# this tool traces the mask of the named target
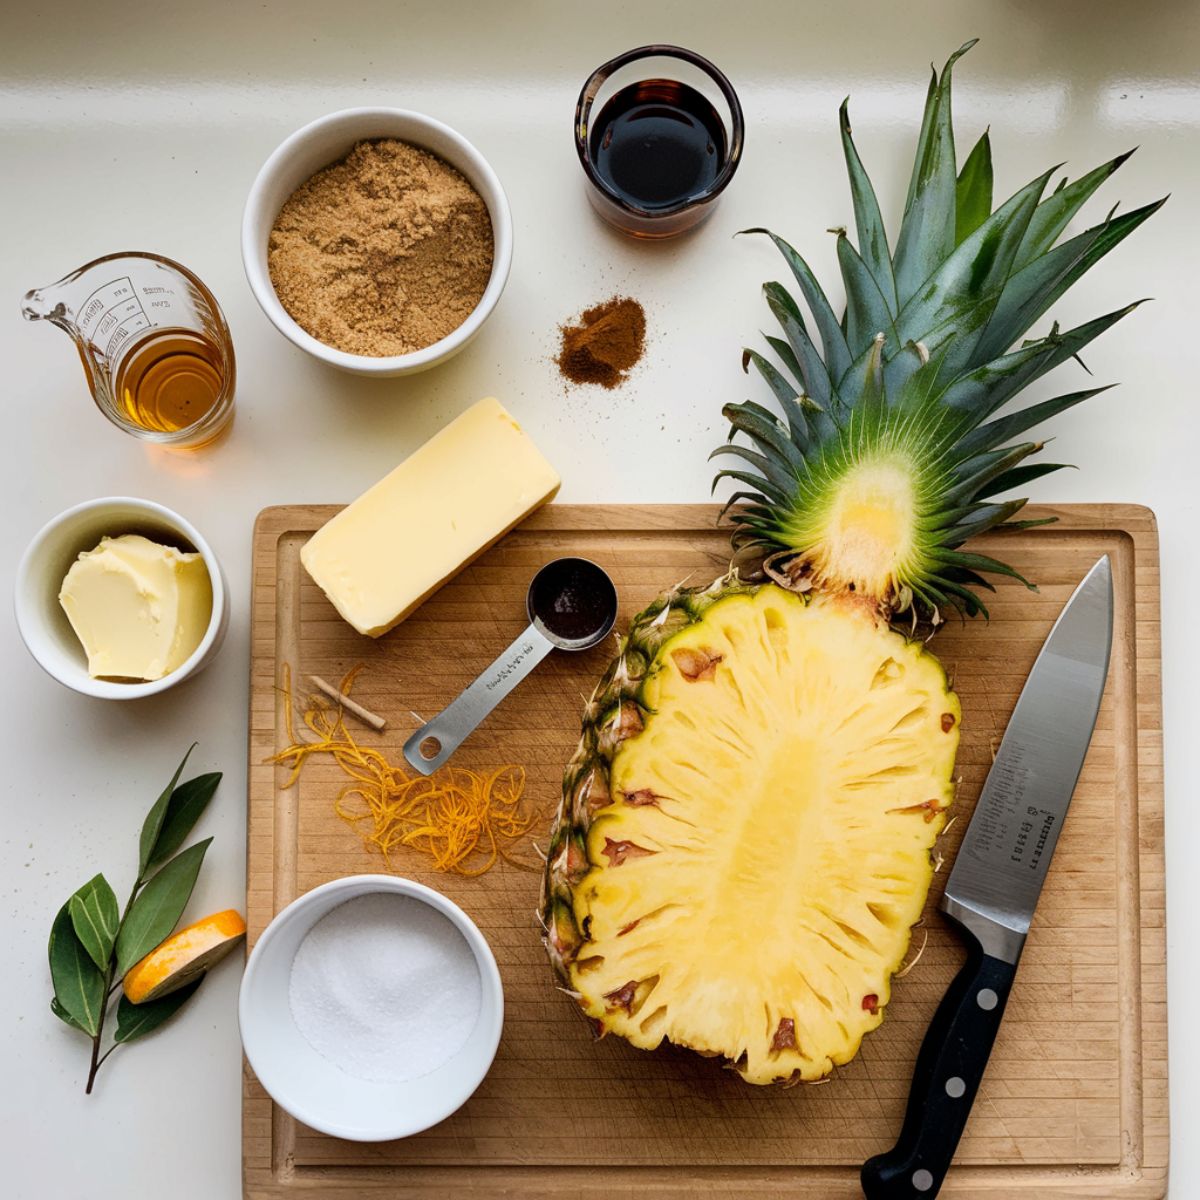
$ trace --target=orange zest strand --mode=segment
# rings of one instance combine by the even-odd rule
[[[266,761],[291,768],[284,789],[295,785],[306,762],[314,755],[330,755],[350,781],[338,792],[334,812],[359,830],[367,847],[382,855],[389,869],[393,869],[392,855],[399,847],[409,847],[427,856],[436,870],[474,877],[485,873],[501,858],[525,869],[540,869],[540,863],[524,862],[510,854],[514,843],[532,829],[537,815],[525,796],[525,771],[521,766],[507,765],[483,772],[468,768],[444,766],[431,776],[412,775],[392,762],[379,750],[358,744],[347,728],[341,708],[314,694],[305,701],[301,719],[313,738],[300,739],[296,731],[290,667],[283,666],[281,682],[287,747]],[[338,689],[347,696],[361,667],[350,670]]]

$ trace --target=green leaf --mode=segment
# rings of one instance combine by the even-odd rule
[[[779,486],[770,479],[747,471],[727,468],[717,472],[714,477],[712,486],[713,492],[722,479],[729,478],[744,484],[753,489],[769,502],[784,508],[792,503],[794,498],[790,491]],[[741,457],[752,452],[745,447],[727,444],[719,447],[710,454],[710,459],[724,453],[744,452]]]
[[[800,378],[809,397],[825,410],[829,408],[832,395],[832,388],[827,368],[818,351],[808,334],[795,301],[781,284],[774,282],[764,285],[764,293],[771,311],[776,318],[797,358],[800,368]]]
[[[183,783],[173,790],[148,865],[154,867],[167,860],[177,851],[205,810],[222,778],[220,771],[198,776]]]
[[[870,346],[877,334],[885,334],[887,354],[894,354],[899,346],[891,312],[881,291],[866,264],[842,231],[837,237],[837,253],[847,297],[846,328],[846,339],[851,352],[857,355]]]
[[[991,358],[1002,353],[1016,342],[1042,314],[1086,272],[1165,203],[1165,198],[1119,217],[1113,217],[1049,251],[1010,276],[976,350],[976,357]]]
[[[940,586],[949,594],[946,598],[947,602],[968,617],[981,615],[985,620],[989,620],[989,612],[978,596],[967,588],[949,579],[943,574],[937,576]]]
[[[741,231],[745,233],[760,233],[768,235],[784,257],[805,298],[820,336],[824,353],[824,360],[830,379],[840,378],[849,367],[853,359],[841,326],[815,276],[806,262],[791,245],[767,229],[758,227]]]
[[[96,966],[74,930],[67,902],[59,911],[52,925],[48,949],[49,964],[55,997],[61,1007],[82,1031],[94,1037],[99,1030],[105,997],[105,976]]]
[[[1031,591],[1037,591],[1036,586],[1009,565],[985,555],[946,548],[937,548],[927,552],[931,560],[949,566],[1004,575],[1021,583]]]
[[[885,229],[872,183],[865,171],[852,138],[848,110],[849,98],[842,103],[839,115],[842,140],[854,209],[858,241],[858,250],[885,301],[890,313],[894,315],[898,309],[892,265]]]
[[[153,856],[173,792],[190,754],[195,747],[194,742],[183,757],[170,782],[155,803],[146,817],[140,834],[139,853],[138,882],[143,879]]]
[[[1014,468],[1028,456],[1042,449],[1043,443],[1025,443],[988,452],[963,462],[956,470],[957,481],[943,493],[943,503],[952,504],[961,501],[974,501],[980,499],[980,491],[995,478]]]
[[[994,311],[997,297],[994,292],[977,300],[966,302],[963,306],[949,312],[941,323],[924,334],[919,339],[926,347],[932,357],[937,356],[941,359],[941,379],[952,380],[962,371],[968,369],[977,358],[974,349],[977,338],[986,327]]]
[[[909,381],[921,368],[926,360],[913,342],[908,342],[894,356],[884,362],[883,367],[884,391],[890,405],[897,405]]]
[[[989,134],[986,129],[972,150],[958,176],[956,188],[956,220],[955,245],[960,244],[992,215],[993,174]]]
[[[944,352],[935,351],[926,357],[910,342],[892,361],[884,366],[884,379],[887,398],[892,407],[907,414],[910,422],[918,419],[936,409]]]
[[[1070,185],[1061,186],[1053,194],[1042,201],[1031,220],[1017,258],[1017,267],[1023,267],[1049,250],[1075,214],[1105,180],[1119,168],[1135,151],[1131,150],[1094,169]]]
[[[951,77],[955,61],[975,44],[974,40],[965,44],[949,58],[939,80],[935,73],[927,99],[904,216],[897,242],[893,265],[898,301],[901,308],[949,255],[954,246],[957,180],[951,114]]]
[[[789,381],[767,360],[755,351],[747,349],[743,353],[743,370],[747,371],[751,362],[770,387],[788,422],[794,442],[793,449],[796,457],[802,459],[799,448],[808,443],[808,425],[803,411],[801,398]],[[775,416],[764,409],[759,409],[767,419],[773,421]],[[792,459],[792,452],[784,451],[784,456]]]
[[[970,519],[963,519],[944,532],[948,535],[952,535],[952,541],[943,541],[943,544],[960,545],[975,536],[1002,523],[1027,504],[1025,497],[1005,502],[986,505],[978,509]]]
[[[804,410],[806,406],[811,412],[819,411],[819,406],[808,397],[801,394],[786,401],[780,401],[785,416],[788,422],[792,437],[798,446],[805,447],[810,439],[810,430]],[[791,373],[794,380],[801,381],[803,374],[794,352],[789,344],[783,339],[765,334],[765,339]]]
[[[156,947],[170,935],[187,905],[206,850],[212,839],[208,838],[188,848],[169,862],[147,883],[130,908],[122,924],[117,941],[117,973],[123,977],[129,968]]]
[[[904,341],[924,337],[930,329],[944,327],[947,318],[964,317],[960,323],[976,329],[980,326],[978,306],[988,301],[988,314],[1000,298],[1028,224],[1051,173],[1049,171],[1022,188],[966,238],[937,268],[903,307],[896,323],[897,332]]]
[[[799,395],[795,388],[778,370],[775,366],[754,350],[747,348],[743,350],[742,360],[743,370],[747,372],[752,363],[767,383],[778,400],[797,400]]]
[[[107,971],[120,924],[120,917],[117,899],[103,874],[99,874],[79,889],[67,902],[74,931],[95,964],[102,971]]]
[[[1062,469],[1067,469],[1071,464],[1053,463],[1038,463],[1014,468],[997,477],[975,495],[980,499],[990,497],[1011,489],[1023,486],[1036,479]]]
[[[780,499],[788,499],[795,488],[796,480],[794,475],[783,470],[778,463],[745,445],[734,442],[727,442],[715,448],[709,455],[710,461],[719,457],[732,456],[741,459],[761,472],[766,478],[753,485],[764,489],[768,481]]]
[[[936,399],[942,410],[941,433],[944,441],[953,442],[965,431],[973,428],[1031,383],[1075,355],[1094,339],[1136,308],[1138,304],[1132,304],[1062,333],[1054,332],[1046,338],[1029,344],[993,360],[954,380]]]
[[[992,449],[1065,410],[1108,390],[1115,384],[1060,396],[1025,408],[981,425],[964,436],[957,446],[962,455],[974,455]]]
[[[62,1006],[57,997],[51,997],[50,1006],[52,1013],[62,1021],[73,1028],[82,1032],[87,1032]]]
[[[156,1000],[134,1006],[122,993],[117,1010],[117,1024],[114,1041],[119,1044],[130,1042],[154,1031],[178,1011],[199,988],[206,976],[202,975],[191,983]]]
[[[874,433],[880,426],[886,410],[882,365],[884,336],[880,333],[865,349],[840,385],[843,393],[855,397],[855,406],[848,416],[846,441],[853,447],[857,438],[865,438],[868,444],[874,442]]]
[[[793,468],[793,473],[804,470],[804,458],[773,414],[749,402],[742,404],[725,404],[721,413],[730,423],[732,430],[742,432],[754,440],[763,451],[781,466],[788,464]]]

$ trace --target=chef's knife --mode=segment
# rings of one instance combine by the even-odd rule
[[[968,949],[967,962],[951,984],[935,1014],[918,1055],[905,1118],[896,1147],[865,1162],[860,1178],[867,1200],[928,1200],[939,1191],[962,1133],[995,1040],[1033,914],[1092,735],[1106,679],[1111,645],[1113,604],[1110,560],[1105,555],[1094,565],[1065,606],[1042,647],[1014,709],[947,882],[941,908],[962,933]]]

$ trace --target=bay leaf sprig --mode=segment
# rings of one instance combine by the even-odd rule
[[[90,1037],[93,1045],[85,1093],[91,1094],[99,1068],[117,1046],[147,1035],[178,1011],[201,985],[204,976],[156,1000],[134,1005],[121,994],[116,1011],[116,1027],[110,1047],[101,1054],[104,1030],[113,995],[120,990],[125,972],[171,935],[189,900],[211,837],[179,851],[217,789],[222,774],[209,773],[178,783],[194,743],[142,823],[136,879],[123,910],[103,873],[83,884],[61,908],[52,923],[48,949],[53,995],[50,1009],[60,1020]]]

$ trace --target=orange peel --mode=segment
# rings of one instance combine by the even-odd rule
[[[538,869],[535,864],[522,861],[511,852],[532,828],[538,815],[525,791],[525,769],[512,764],[484,771],[443,765],[433,776],[414,775],[392,762],[378,749],[358,743],[346,727],[341,709],[314,695],[306,699],[301,716],[309,735],[302,740],[297,735],[289,665],[284,664],[281,680],[287,747],[267,760],[291,769],[283,788],[293,787],[310,757],[328,754],[349,780],[339,791],[333,807],[338,816],[357,828],[367,848],[381,855],[391,871],[395,852],[408,848],[427,856],[435,870],[473,877],[483,874],[502,859],[519,868]],[[348,697],[361,664],[345,675],[337,690]]]
[[[140,1004],[160,998],[192,982],[237,946],[245,938],[246,928],[244,920],[236,910],[225,910],[207,916],[172,935],[129,969],[122,980],[125,997],[133,1004]]]

